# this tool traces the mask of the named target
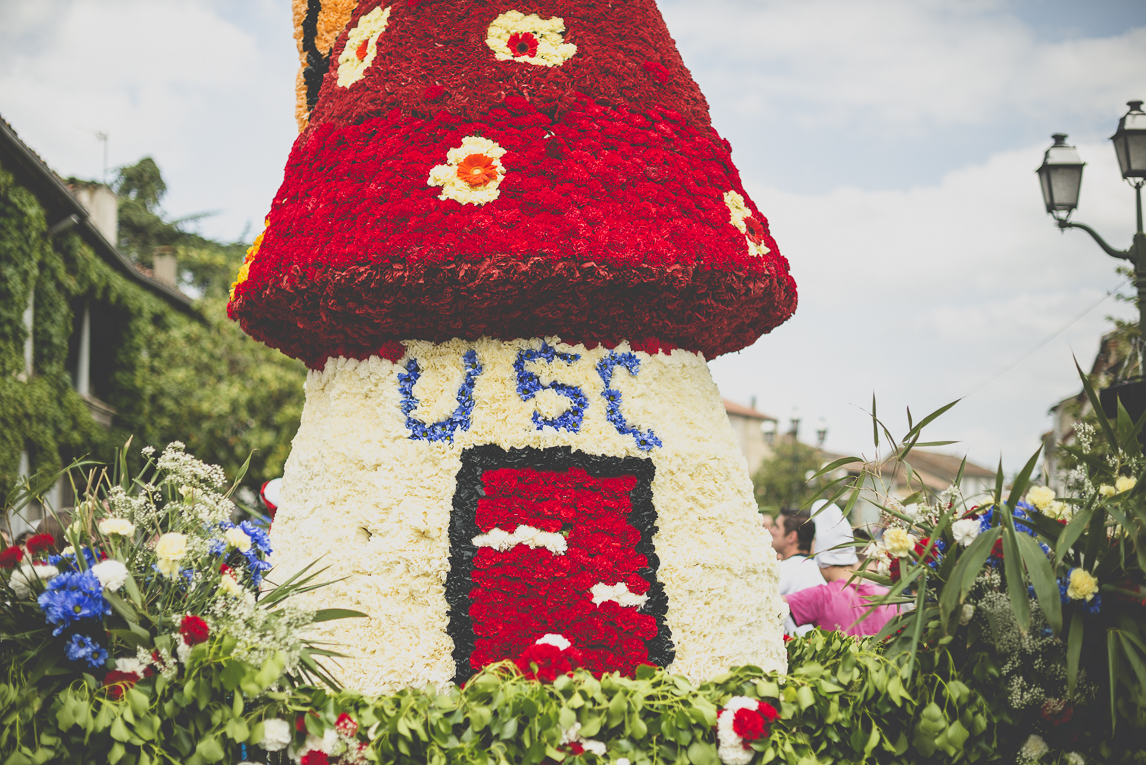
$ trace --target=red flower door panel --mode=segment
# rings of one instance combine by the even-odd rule
[[[516,657],[537,638],[549,633],[562,634],[580,652],[582,665],[597,674],[615,671],[631,676],[639,664],[668,664],[674,655],[664,619],[666,599],[655,575],[658,562],[651,546],[656,521],[651,497],[652,463],[648,459],[603,457],[575,452],[567,448],[506,450],[486,445],[464,452],[451,527],[451,567],[447,587],[459,682],[487,664]]]

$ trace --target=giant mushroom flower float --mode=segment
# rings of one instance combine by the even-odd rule
[[[653,1],[572,2],[361,0],[335,42],[308,123],[293,147],[281,189],[233,288],[229,312],[251,336],[307,363],[306,405],[285,473],[274,529],[275,565],[284,577],[320,556],[337,582],[314,595],[369,615],[330,630],[348,656],[335,671],[343,683],[370,692],[464,680],[481,666],[517,656],[544,634],[563,635],[593,672],[631,672],[640,664],[658,664],[701,680],[739,663],[780,670],[784,664],[775,558],[759,522],[747,471],[705,360],[747,346],[793,314],[797,290],[765,220],[749,197]]]

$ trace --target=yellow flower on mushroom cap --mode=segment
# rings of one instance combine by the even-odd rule
[[[1098,590],[1098,579],[1088,572],[1080,568],[1075,568],[1070,573],[1067,591],[1067,596],[1072,599],[1079,600],[1090,600],[1094,597]]]

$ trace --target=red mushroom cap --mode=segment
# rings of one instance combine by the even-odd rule
[[[686,70],[653,0],[527,2],[363,0],[337,41],[308,129],[296,140],[264,233],[240,273],[228,311],[250,335],[318,368],[331,356],[367,357],[404,339],[559,337],[569,342],[613,344],[623,339],[651,349],[679,347],[713,356],[743,348],[790,317],[796,307],[796,288],[764,218],[747,197],[727,145],[711,127],[706,101]]]

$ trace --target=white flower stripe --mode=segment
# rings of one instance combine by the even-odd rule
[[[501,552],[505,552],[520,544],[524,544],[532,548],[542,547],[557,555],[563,555],[567,549],[567,539],[559,533],[545,532],[527,525],[519,525],[512,533],[500,528],[491,529],[488,533],[476,536],[472,540],[474,545],[478,547],[490,547]]]
[[[442,191],[438,198],[443,201],[448,199],[464,204],[484,205],[497,199],[499,195],[499,187],[507,171],[500,159],[507,153],[505,149],[492,141],[478,136],[468,136],[463,139],[461,146],[450,149],[447,153],[447,163],[433,167],[428,176],[427,185],[440,187]],[[458,174],[458,165],[471,155],[484,155],[490,159],[496,171],[496,177],[481,186],[474,186],[461,179]]]
[[[611,585],[601,583],[595,584],[591,589],[593,603],[598,604],[608,601],[613,601],[624,607],[641,607],[648,601],[648,596],[632,593],[624,582]]]
[[[762,243],[758,244],[752,241],[745,221],[753,216],[744,199],[739,193],[730,190],[724,194],[723,199],[730,212],[730,223],[739,230],[744,237],[749,250],[753,255],[762,256],[768,254],[771,250]]]

